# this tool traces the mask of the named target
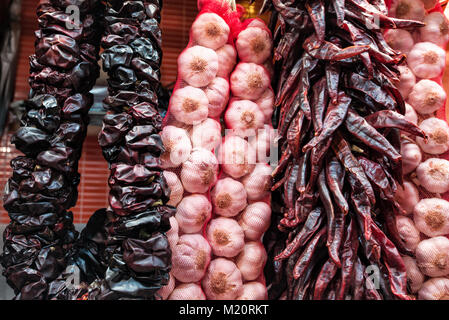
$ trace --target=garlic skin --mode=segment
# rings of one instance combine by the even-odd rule
[[[257,104],[249,100],[244,100],[232,99],[225,113],[224,117],[227,128],[234,130],[234,134],[235,134],[241,137],[255,136],[257,132],[257,129],[263,128],[265,116],[259,108]]]
[[[205,222],[208,221],[211,216],[212,206],[207,197],[201,194],[194,194],[184,197],[177,207],[177,211],[175,215],[177,222],[178,220],[179,228],[183,233],[196,233],[201,231],[203,227]]]
[[[175,247],[172,253],[172,273],[177,280],[183,282],[195,282],[200,280],[204,277],[206,270],[211,258],[211,249],[209,244],[204,237],[198,234],[185,234],[180,237],[178,243]]]
[[[414,258],[407,256],[402,256],[406,269],[407,277],[407,281],[410,285],[411,292],[414,293],[418,292],[422,286],[424,282],[425,278],[424,276],[419,269]]]
[[[414,45],[408,56],[408,64],[410,68],[418,78],[429,79],[437,77],[441,74],[444,69],[445,65],[445,51],[437,45],[430,42],[421,42]]]
[[[178,285],[173,291],[169,298],[169,300],[206,300],[206,297],[202,289],[198,284],[194,283],[185,283]]]
[[[163,128],[160,134],[165,150],[161,157],[162,162],[164,167],[176,167],[187,160],[190,154],[192,147],[190,139],[186,130],[174,126],[168,125]]]
[[[269,58],[271,54],[273,44],[269,32],[265,28],[255,27],[247,27],[238,34],[236,42],[236,46],[238,54],[240,61],[245,62],[250,62],[258,64],[261,64]]]
[[[449,39],[449,24],[447,19],[443,13],[439,12],[432,12],[425,17],[424,22],[426,25],[419,29],[421,38],[421,41],[432,42],[439,46],[444,48]]]
[[[163,300],[167,300],[167,299],[170,295],[174,289],[175,285],[175,279],[174,277],[170,272],[169,277],[170,275],[168,284],[160,288],[157,292],[157,293],[162,299]]]
[[[402,165],[403,173],[404,175],[414,171],[421,162],[422,158],[422,154],[421,150],[418,146],[418,145],[404,139],[401,143],[401,147]]]
[[[413,72],[406,66],[399,66],[398,68],[400,72],[399,81],[396,85],[397,85],[397,87],[404,99],[407,99],[408,96],[412,90],[416,83],[416,78]]]
[[[273,128],[269,125],[264,125],[264,128],[257,130],[257,137],[249,137],[249,143],[251,147],[255,150],[257,157],[257,161],[260,163],[266,163],[270,161],[271,151],[271,145],[274,149],[276,148],[275,143],[275,132]]]
[[[191,140],[194,148],[201,148],[212,151],[213,150],[220,145],[222,139],[221,134],[221,126],[219,122],[210,118],[208,118],[198,125],[194,125],[191,132]]]
[[[421,1],[424,5],[425,9],[428,10],[433,9],[436,5],[438,1],[439,0],[421,0]]]
[[[431,277],[436,277],[445,276],[449,274],[449,239],[442,236],[432,238],[421,241],[416,249],[416,259],[418,266],[423,273]]]
[[[216,52],[212,49],[197,45],[186,49],[178,56],[178,73],[179,77],[191,86],[199,88],[206,86],[216,77],[218,70],[218,57]]]
[[[271,214],[271,208],[267,203],[263,202],[256,202],[247,206],[247,207],[242,213],[239,220],[239,223],[243,230],[245,235],[245,238],[249,240],[258,241],[260,240],[264,232],[268,230],[270,224]]]
[[[179,240],[179,226],[178,222],[174,216],[173,216],[169,218],[170,226],[171,226],[170,230],[168,230],[166,234],[167,236],[168,241],[170,245],[170,248],[173,250]]]
[[[444,235],[449,234],[449,202],[445,200],[437,198],[427,198],[422,200],[414,207],[414,219],[417,229],[429,237],[441,236]]]
[[[252,100],[256,100],[260,98],[265,90],[270,86],[270,79],[268,74],[264,67],[257,64],[241,62],[236,67],[230,77],[230,81],[231,91],[233,95],[242,99]]]
[[[215,77],[204,90],[209,102],[208,107],[208,116],[214,118],[218,118],[226,107],[229,99],[229,84],[227,80],[220,77]]]
[[[418,121],[418,116],[416,112],[412,106],[410,104],[406,103],[405,102],[405,107],[406,111],[404,117],[405,115],[406,120],[407,120],[417,125]]]
[[[431,278],[423,284],[419,292],[418,297],[419,300],[449,300],[449,278]]]
[[[176,206],[182,199],[184,191],[184,189],[180,180],[176,174],[170,171],[164,171],[162,172],[170,189],[170,199],[167,203],[167,205]]]
[[[228,78],[234,67],[236,65],[237,53],[233,46],[228,44],[227,44],[217,50],[216,53],[218,57],[218,61],[219,65],[217,75],[217,77],[226,78],[224,79]]]
[[[423,114],[430,114],[438,110],[445,105],[446,98],[446,94],[442,87],[436,82],[431,80],[423,79],[416,84],[411,92],[408,97],[408,102],[418,113]]]
[[[273,90],[270,86],[262,95],[259,99],[255,100],[256,105],[257,104],[264,115],[264,122],[267,123],[271,123],[272,114],[273,114],[275,106],[274,103],[275,103],[275,99]]]
[[[428,138],[427,144],[422,137],[417,137],[416,141],[423,151],[430,154],[437,155],[444,153],[449,150],[449,127],[447,123],[443,120],[434,117],[423,120],[419,126],[426,134]]]
[[[250,241],[246,243],[242,251],[238,256],[236,260],[236,264],[240,271],[242,275],[243,281],[249,281],[257,279],[262,272],[266,262],[267,258],[267,254],[264,247],[261,242]]]
[[[199,123],[205,120],[208,116],[208,108],[209,102],[207,97],[203,90],[190,86],[186,86],[186,87],[175,90],[172,95],[170,99],[169,106],[169,112],[174,116],[176,120],[190,125]]]
[[[224,172],[235,179],[239,178],[249,173],[254,169],[256,161],[256,152],[254,148],[249,145],[247,141],[237,136],[227,135],[219,148],[217,153],[219,161]]]
[[[213,300],[233,300],[240,295],[243,288],[241,273],[235,264],[230,260],[223,258],[218,258],[211,261],[206,275],[202,281],[202,286],[208,299]]]
[[[390,47],[395,50],[401,53],[408,54],[414,45],[414,41],[412,35],[408,31],[401,29],[389,29],[384,33],[385,40]]]
[[[404,19],[423,21],[425,16],[425,10],[424,5],[421,1],[413,0],[400,0],[396,1],[393,1],[389,10],[389,15],[397,18]]]
[[[260,200],[265,198],[271,194],[271,187],[272,181],[271,176],[272,170],[270,166],[265,163],[260,163],[255,166],[253,171],[242,179],[242,182],[249,200]]]
[[[230,30],[229,26],[226,23],[220,16],[214,13],[205,12],[199,15],[193,23],[191,27],[191,33],[193,41],[202,46],[216,50],[226,44],[229,36]]]
[[[218,180],[211,192],[211,201],[214,209],[214,213],[226,217],[231,217],[235,216],[239,213],[246,207],[247,203],[247,194],[243,184],[229,177],[222,179]]]
[[[409,250],[414,251],[417,247],[420,242],[420,234],[413,221],[409,218],[405,216],[399,216],[401,215],[395,217],[396,221],[396,225],[398,232],[399,236],[403,243],[405,248]]]
[[[215,184],[217,180],[219,166],[218,165],[218,160],[211,151],[201,148],[194,148],[190,156],[187,161],[183,163],[180,177],[185,190],[191,193],[203,193],[207,192],[209,188]]]
[[[252,27],[257,27],[266,30],[268,30],[268,28],[264,21],[259,18],[253,18],[247,26],[247,28]]]
[[[262,283],[254,281],[250,282],[246,282],[243,286],[242,292],[236,300],[267,300],[267,288]]]
[[[419,192],[414,183],[408,181],[404,181],[403,186],[398,185],[397,190],[395,194],[395,200],[399,203],[401,207],[405,212],[407,214],[411,214],[413,211],[416,204],[420,201]]]
[[[430,192],[437,193],[444,193],[449,191],[449,161],[444,159],[436,158],[430,158],[420,164],[416,170],[417,177],[420,183],[424,188]]]
[[[230,258],[234,257],[241,252],[245,245],[244,238],[244,234],[242,229],[238,223],[233,219],[221,217],[210,220],[208,225],[206,229],[206,235],[209,242],[212,248],[213,255]]]

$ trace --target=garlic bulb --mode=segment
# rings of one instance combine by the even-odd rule
[[[202,46],[216,50],[226,44],[230,32],[230,28],[222,18],[218,14],[206,12],[199,15],[193,23],[191,27],[191,33],[193,41],[197,43]]]
[[[175,217],[178,222],[180,230],[184,233],[195,233],[200,232],[203,227],[205,222],[211,218],[212,206],[207,197],[201,194],[193,194],[183,198],[181,202],[179,203]]]
[[[410,218],[403,216],[396,216],[396,225],[398,232],[399,236],[403,242],[405,248],[410,249],[408,250],[414,251],[420,242],[420,234],[418,230],[413,222]]]
[[[438,0],[420,0],[424,5],[425,9],[428,10],[435,8],[436,4],[437,4]]]
[[[405,115],[406,120],[407,120],[417,125],[418,121],[418,116],[416,112],[410,104],[406,103],[405,102],[406,111],[404,117]]]
[[[168,284],[162,287],[157,292],[157,293],[162,299],[163,300],[167,300],[167,299],[170,295],[174,289],[175,285],[175,279],[174,277],[170,272],[169,277],[170,275]]]
[[[416,168],[421,162],[422,158],[422,154],[420,149],[417,144],[411,143],[410,141],[404,140],[401,143],[401,148],[402,164],[403,174],[407,174],[411,172],[416,169]]]
[[[182,283],[175,288],[169,298],[169,300],[206,300],[206,297],[200,285],[199,285],[195,283]]]
[[[449,234],[449,202],[445,200],[437,198],[427,198],[422,200],[414,207],[414,219],[417,229],[429,237],[439,236]]]
[[[247,203],[247,194],[244,187],[240,182],[228,177],[223,179],[218,180],[211,192],[211,200],[215,213],[222,216],[226,217],[230,217],[235,216],[239,213],[246,207]]]
[[[176,167],[187,160],[190,154],[192,147],[190,139],[186,130],[173,126],[169,125],[163,128],[160,135],[166,151],[162,154],[161,159],[165,167]]]
[[[412,293],[415,293],[419,291],[423,284],[425,279],[424,275],[421,272],[418,267],[414,258],[408,256],[404,256],[403,259],[406,268],[407,278],[407,282],[409,283],[410,287]]]
[[[230,79],[230,83],[231,89],[233,95],[242,99],[252,100],[256,100],[260,98],[265,90],[270,86],[270,79],[268,74],[265,68],[257,64],[241,62],[236,67],[231,75]]]
[[[427,153],[436,155],[441,154],[449,150],[449,127],[446,121],[434,117],[423,120],[419,126],[426,134],[429,140],[426,143],[423,138],[417,137],[416,141],[423,151]]]
[[[391,48],[401,53],[408,54],[414,44],[413,36],[408,31],[401,29],[389,29],[384,33],[385,40]]]
[[[257,129],[257,137],[249,137],[249,143],[251,147],[255,150],[257,157],[257,161],[260,163],[267,163],[272,161],[271,157],[276,157],[277,155],[276,151],[277,149],[275,141],[275,132],[273,128],[269,125],[264,125],[264,129]]]
[[[263,234],[268,228],[270,224],[271,214],[271,208],[267,203],[263,202],[255,202],[255,203],[248,205],[241,215],[239,221],[239,223],[243,230],[245,234],[245,238],[249,240],[257,241],[261,238]]]
[[[419,300],[449,300],[449,278],[431,278],[424,283],[419,292],[418,296]]]
[[[170,171],[163,171],[163,174],[170,189],[170,199],[167,203],[167,205],[176,206],[181,200],[183,196],[184,190],[181,182],[176,174]]]
[[[434,43],[439,46],[444,48],[449,39],[449,24],[447,19],[443,13],[439,12],[432,12],[425,17],[424,22],[426,25],[419,29],[421,37],[421,41],[425,41]]]
[[[271,178],[272,169],[268,164],[264,163],[260,163],[255,166],[253,171],[242,179],[243,186],[244,186],[249,200],[260,200],[270,195],[272,179]]]
[[[427,79],[435,78],[441,74],[445,66],[445,51],[441,48],[434,44],[430,42],[421,42],[414,45],[408,56],[408,64],[410,68],[414,73],[417,77]]]
[[[168,241],[170,245],[170,248],[173,250],[179,240],[179,225],[175,217],[173,215],[169,220],[171,228],[166,233]]]
[[[219,122],[210,118],[208,118],[199,124],[193,126],[191,133],[191,137],[192,143],[194,148],[201,148],[212,151],[213,150],[220,145],[222,139],[221,134],[221,126]]]
[[[234,67],[236,63],[237,54],[236,51],[232,45],[227,44],[217,50],[216,53],[218,57],[218,61],[219,65],[217,75],[217,77],[226,78],[224,79],[228,78]]]
[[[232,300],[239,296],[241,293],[243,285],[240,271],[232,261],[222,258],[218,258],[211,261],[208,271],[202,282],[202,286],[208,299],[213,300]]]
[[[449,191],[449,161],[444,159],[436,158],[430,158],[420,164],[416,170],[416,173],[420,183],[424,188],[430,192],[437,193],[444,193]]]
[[[389,11],[389,15],[397,18],[404,19],[423,21],[425,16],[425,10],[424,5],[421,1],[413,0],[398,0],[392,2]]]
[[[269,32],[265,28],[255,27],[247,27],[238,34],[236,42],[236,47],[239,57],[242,62],[250,62],[258,64],[261,64],[269,58],[271,54],[272,50],[272,41]]]
[[[211,151],[200,148],[194,148],[190,156],[187,161],[183,163],[180,177],[185,190],[191,193],[206,193],[210,187],[214,185],[217,180],[218,170],[218,163],[217,159]]]
[[[208,108],[209,102],[207,97],[203,90],[190,86],[186,86],[186,87],[175,90],[172,95],[169,104],[169,112],[179,121],[188,124],[197,124],[205,120],[208,116]]]
[[[274,109],[274,105],[275,101],[274,93],[271,87],[268,87],[268,88],[262,95],[259,99],[255,100],[256,105],[257,104],[264,115],[264,122],[267,123],[271,123],[271,120]]]
[[[408,96],[412,90],[416,83],[416,78],[413,72],[406,66],[398,66],[399,72],[400,70],[399,82],[397,83],[397,87],[404,99],[407,99]]]
[[[228,102],[229,98],[229,84],[227,80],[220,77],[215,77],[204,90],[209,102],[208,107],[208,116],[214,118],[218,118],[221,114],[225,108]]]
[[[442,87],[437,83],[431,80],[423,79],[416,84],[413,89],[409,95],[408,100],[409,104],[420,114],[429,114],[433,113],[443,107],[445,103],[446,99],[446,94]]]
[[[433,238],[427,239],[420,242],[416,249],[416,259],[418,266],[422,272],[426,275],[433,277],[445,276],[449,274],[449,239],[443,236],[439,236]]]
[[[263,128],[264,124],[264,115],[259,108],[257,104],[249,100],[244,100],[232,99],[225,113],[225,122],[228,128],[234,130],[235,134],[241,137],[255,136],[257,132],[257,129]]]
[[[262,283],[254,281],[250,282],[246,282],[243,286],[242,292],[237,299],[238,300],[266,300],[268,295],[267,292],[267,288]]]
[[[197,87],[202,87],[206,86],[216,77],[218,70],[218,57],[215,51],[209,48],[197,45],[186,49],[178,56],[178,74],[183,81],[187,82],[190,86]]]
[[[249,281],[257,279],[261,274],[267,259],[267,254],[264,247],[262,243],[260,242],[251,241],[246,243],[242,251],[238,256],[236,260],[236,264],[240,271],[242,275],[243,281]]]
[[[209,244],[204,237],[198,234],[185,234],[180,237],[178,243],[175,247],[172,253],[172,273],[177,280],[183,282],[195,282],[201,280],[204,276],[211,257],[211,250]]]
[[[247,27],[257,27],[266,30],[268,30],[268,28],[264,21],[259,18],[254,18],[248,23]],[[249,20],[245,20],[246,23]]]
[[[242,229],[239,225],[234,219],[220,217],[211,220],[206,228],[206,232],[207,238],[212,248],[213,253],[217,256],[221,256],[230,258],[235,256],[241,252],[244,246],[244,234]]]
[[[407,214],[411,214],[416,204],[420,201],[419,192],[415,185],[411,182],[407,181],[404,181],[403,186],[398,185],[397,190],[395,194],[395,200],[399,203],[401,207],[405,212]]]
[[[247,141],[237,136],[227,135],[218,150],[218,158],[224,172],[234,178],[239,178],[251,172],[254,168],[256,161],[256,153],[254,149],[249,145]]]

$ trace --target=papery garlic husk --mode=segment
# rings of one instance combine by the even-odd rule
[[[201,231],[206,221],[210,219],[212,210],[212,206],[210,202],[206,196],[202,194],[192,194],[184,197],[177,207],[177,211],[175,216],[177,221],[179,225],[179,229],[184,233],[196,233]]]
[[[208,116],[212,118],[218,118],[226,107],[229,100],[229,84],[227,80],[220,77],[215,77],[211,82],[204,90],[209,102],[208,107]]]
[[[449,39],[449,25],[448,20],[445,15],[441,12],[432,12],[425,17],[424,22],[426,25],[420,28],[419,28],[421,39],[421,41],[425,41],[434,43],[439,46],[443,48],[445,47]]]
[[[401,29],[389,29],[384,33],[385,40],[391,48],[401,53],[408,54],[414,44],[413,36],[408,31]]]
[[[186,86],[186,87],[175,90],[170,100],[169,105],[169,111],[176,119],[176,120],[190,125],[199,123],[205,120],[208,116],[208,109],[209,101],[206,95],[203,90],[190,86]]]
[[[195,283],[181,283],[175,288],[169,298],[169,300],[206,300],[206,297],[200,285],[199,285]]]
[[[443,88],[436,82],[431,80],[423,79],[418,82],[414,87],[410,93],[408,97],[408,101],[411,106],[419,113],[425,115],[433,113],[443,107],[445,103],[446,99],[446,94]]]
[[[405,140],[404,139],[401,143],[401,148],[402,164],[403,174],[407,174],[411,172],[417,168],[417,167],[421,162],[422,158],[422,154],[421,150],[418,145],[409,141]]]
[[[206,193],[210,187],[214,185],[217,180],[218,170],[218,163],[217,159],[211,151],[200,148],[194,148],[188,160],[183,163],[180,177],[185,190],[191,193]]]
[[[415,293],[419,291],[423,284],[425,279],[425,277],[421,272],[418,267],[414,258],[407,256],[402,256],[406,269],[407,277],[407,281],[410,287],[412,293]]]
[[[446,121],[434,117],[423,120],[419,126],[426,134],[429,140],[426,143],[423,138],[419,137],[416,138],[416,141],[423,151],[430,154],[437,155],[444,153],[449,150],[449,127]]]
[[[243,184],[229,177],[222,179],[218,180],[211,192],[211,201],[214,209],[214,213],[226,217],[230,217],[235,216],[241,212],[245,208],[247,204],[247,194],[243,185]]]
[[[170,199],[167,203],[167,205],[176,206],[182,199],[184,191],[184,189],[180,180],[177,175],[173,172],[169,171],[163,171],[163,174],[170,189]]]
[[[418,298],[420,300],[449,300],[449,278],[431,278],[424,283],[419,291]]]
[[[232,45],[227,44],[217,50],[216,53],[218,57],[218,61],[219,65],[218,68],[217,77],[225,78],[225,79],[229,77],[230,74],[234,68],[236,64],[236,61],[237,55],[236,51]]]
[[[254,169],[256,161],[256,152],[254,148],[249,145],[247,141],[237,136],[231,135],[227,135],[218,150],[218,159],[224,172],[235,179],[239,178],[249,173]]]
[[[173,215],[169,220],[171,229],[166,232],[167,238],[170,245],[170,248],[173,250],[179,240],[179,225],[175,217]]]
[[[420,242],[416,249],[416,259],[418,266],[423,273],[431,277],[436,277],[445,276],[449,274],[449,239],[442,236],[431,238],[424,240]]]
[[[252,100],[256,100],[260,98],[265,91],[270,85],[270,79],[268,73],[263,66],[257,65],[259,64],[240,62],[236,67],[231,75],[230,80],[230,85],[232,93],[235,96],[242,99]]]
[[[423,162],[417,167],[416,172],[419,182],[424,188],[430,192],[437,193],[444,193],[449,191],[449,161],[444,159],[436,158],[430,158]]]
[[[441,74],[444,69],[445,65],[445,51],[437,45],[430,42],[421,42],[414,45],[408,56],[408,64],[410,68],[417,77],[425,79],[431,79],[437,77]]]
[[[199,88],[206,86],[216,77],[218,70],[218,57],[216,52],[212,49],[197,45],[186,49],[180,54],[177,61],[178,63],[178,73],[179,77],[191,86]]]
[[[190,155],[192,147],[190,139],[186,130],[173,126],[169,125],[164,127],[160,135],[162,141],[164,145],[165,151],[162,155],[161,158],[164,168],[176,167],[187,160]]]
[[[269,58],[271,54],[273,44],[269,32],[265,28],[255,27],[247,27],[238,34],[236,42],[236,47],[240,61],[245,62],[250,62],[258,64],[261,64]]]
[[[396,215],[396,225],[398,232],[399,236],[403,243],[405,248],[409,250],[414,251],[420,242],[421,238],[420,239],[420,234],[414,223],[410,218],[404,216]]]
[[[395,199],[399,204],[406,214],[411,214],[416,204],[420,201],[419,192],[414,183],[408,181],[404,181],[403,186],[398,185],[397,190],[395,194]]]
[[[222,140],[221,131],[221,126],[219,122],[213,119],[209,118],[199,124],[192,127],[191,136],[191,140],[194,148],[201,148],[212,151],[219,146]]]
[[[242,229],[236,220],[230,218],[220,217],[211,220],[208,225],[206,229],[207,240],[208,240],[212,248],[213,255],[230,258],[234,257],[239,254],[242,250],[245,244],[244,239],[244,234]]]
[[[248,282],[243,285],[242,293],[240,295],[237,299],[238,300],[267,300],[268,295],[266,286],[259,282],[253,281],[249,282]]]
[[[445,235],[449,234],[449,202],[445,200],[437,198],[427,198],[422,200],[414,207],[414,219],[417,229],[426,235],[430,237]]]
[[[209,300],[232,300],[238,297],[241,293],[243,285],[241,274],[234,262],[224,258],[218,258],[213,260],[212,260],[205,277],[202,281],[202,286]]]
[[[242,178],[242,182],[249,200],[261,200],[265,198],[270,195],[271,191],[272,179],[271,177],[272,169],[268,164],[264,163],[257,164],[252,172],[246,176]]]
[[[193,23],[191,27],[192,40],[202,46],[210,48],[215,50],[225,45],[229,37],[230,29],[226,22],[218,15],[214,13],[207,12],[199,15]]]
[[[401,19],[407,19],[412,20],[423,21],[426,13],[424,5],[421,1],[413,0],[396,0],[391,3],[389,10],[389,15]]]
[[[265,116],[259,108],[257,104],[249,100],[232,99],[226,111],[224,116],[226,125],[228,129],[233,129],[235,134],[241,137],[256,136],[257,130],[263,128]]]
[[[270,224],[271,216],[271,208],[267,203],[263,202],[256,202],[247,206],[247,207],[242,213],[239,219],[239,223],[243,230],[245,234],[245,238],[249,240],[258,241],[260,240],[264,232],[267,231]]]
[[[398,66],[398,68],[400,72],[399,81],[396,85],[397,87],[404,99],[407,99],[408,96],[412,90],[416,83],[416,78],[413,72],[406,66]]]
[[[236,263],[237,266],[241,272],[243,280],[246,281],[256,280],[262,273],[267,259],[267,254],[263,245],[261,242],[251,241],[246,243],[241,253],[237,256]]]
[[[410,104],[406,103],[405,104],[406,111],[404,116],[406,120],[407,120],[415,124],[416,126],[418,123],[418,116],[416,112],[412,106]],[[409,134],[407,133],[403,132],[406,134]]]
[[[274,111],[275,105],[274,106],[275,100],[274,93],[271,87],[269,87],[262,95],[259,99],[255,100],[256,105],[257,104],[264,115],[264,122],[268,124],[272,123],[271,122],[272,115]]]

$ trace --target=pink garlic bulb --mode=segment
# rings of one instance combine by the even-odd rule
[[[260,200],[270,195],[272,179],[271,178],[272,169],[268,164],[264,163],[260,163],[255,166],[253,171],[242,179],[242,182],[249,200]]]
[[[420,201],[419,192],[415,185],[411,182],[407,181],[404,181],[403,186],[398,185],[397,190],[395,194],[395,200],[399,203],[401,207],[405,212],[407,214],[411,214],[416,204]]]
[[[245,235],[245,239],[257,241],[261,238],[263,234],[268,228],[270,224],[271,214],[271,208],[267,203],[263,202],[256,202],[247,206],[247,207],[240,216],[239,223],[243,230]]]
[[[439,12],[432,12],[425,17],[424,22],[426,25],[419,29],[421,37],[421,41],[425,41],[434,43],[439,46],[444,48],[449,39],[449,24],[447,19],[443,13]]]
[[[205,12],[199,15],[193,23],[191,27],[192,40],[202,46],[216,50],[221,47],[227,42],[230,31],[229,27],[223,19],[218,15],[214,13]]]
[[[201,280],[205,274],[211,257],[211,249],[209,244],[204,237],[199,234],[185,234],[180,237],[178,243],[175,247],[172,253],[172,273],[177,280],[183,282],[195,282]]]
[[[412,71],[406,66],[399,66],[398,68],[400,72],[399,81],[397,84],[397,87],[404,99],[406,99],[412,90],[416,83],[416,78]]]
[[[256,105],[257,104],[264,115],[264,122],[267,123],[271,123],[271,120],[274,109],[274,102],[275,102],[274,98],[274,93],[271,87],[268,87],[268,88],[262,95],[259,99],[255,100]]]
[[[416,84],[411,92],[408,97],[408,102],[418,113],[423,114],[429,114],[433,113],[443,107],[445,103],[446,99],[446,94],[442,87],[437,83],[431,80],[423,79]]]
[[[420,149],[417,144],[411,142],[406,140],[401,141],[401,147],[402,165],[403,173],[404,175],[409,173],[416,169],[416,168],[421,162],[422,158],[422,154]]]
[[[217,256],[221,256],[230,258],[235,256],[241,252],[244,246],[244,234],[242,229],[238,223],[233,219],[221,217],[211,220],[206,228],[206,232],[207,238],[212,248],[213,253]]]
[[[235,134],[241,137],[255,136],[257,132],[257,129],[263,128],[265,116],[259,108],[257,104],[249,100],[244,100],[232,99],[225,113],[225,122],[228,128],[234,130]]]
[[[413,0],[398,0],[392,2],[389,11],[389,15],[397,18],[404,19],[423,21],[425,16],[425,10],[424,5],[421,1]]]
[[[268,295],[266,286],[259,282],[253,281],[252,282],[248,282],[243,285],[242,293],[237,298],[237,300],[267,300]]]
[[[169,300],[206,300],[206,297],[200,285],[199,285],[195,283],[185,283],[178,285],[173,291],[169,298]]]
[[[183,80],[191,86],[196,87],[202,87],[206,86],[216,77],[218,70],[218,57],[215,51],[209,48],[197,45],[186,49],[178,56],[178,74],[182,80]]]
[[[401,29],[389,29],[385,32],[384,36],[386,41],[391,48],[401,53],[408,54],[414,44],[414,41],[412,35],[408,31]]]
[[[414,45],[408,56],[408,64],[410,68],[414,73],[417,77],[427,79],[435,78],[441,74],[445,66],[445,51],[441,48],[434,44],[430,42],[421,42]]]
[[[449,300],[449,278],[431,278],[425,282],[419,291],[418,298],[420,300]]]
[[[436,277],[445,276],[449,274],[449,239],[442,236],[431,238],[424,240],[420,242],[416,249],[416,259],[418,266],[423,273],[431,277]]]
[[[242,99],[252,100],[256,100],[260,98],[265,90],[270,86],[270,79],[268,74],[265,68],[257,64],[241,62],[236,67],[231,75],[230,79],[230,83],[231,89],[233,95]]]
[[[192,143],[194,148],[201,148],[212,151],[213,150],[220,145],[222,139],[221,132],[221,126],[219,122],[210,118],[208,118],[199,124],[193,126],[191,133],[191,137]]]
[[[412,106],[410,104],[406,103],[405,102],[406,111],[404,117],[405,115],[406,120],[407,120],[417,125],[418,121],[418,116],[416,112]]]
[[[179,225],[175,217],[173,216],[169,218],[171,228],[166,233],[168,241],[170,245],[170,248],[173,250],[179,240]]]
[[[256,161],[256,152],[253,147],[250,146],[247,141],[237,136],[227,135],[218,150],[218,158],[224,172],[230,176],[234,178],[239,178],[251,172],[254,168]]]
[[[184,190],[181,182],[176,174],[170,171],[163,171],[163,174],[170,189],[170,199],[167,203],[168,205],[175,206],[180,202],[183,196]]]
[[[190,156],[187,161],[183,163],[181,173],[181,180],[185,190],[191,193],[206,193],[210,187],[214,185],[217,180],[218,170],[218,163],[217,159],[211,151],[200,148],[194,148]]]
[[[170,295],[174,289],[175,285],[175,279],[174,277],[170,272],[169,276],[170,276],[168,284],[162,287],[157,292],[157,293],[162,299],[163,300],[167,300],[167,299]]]
[[[449,191],[449,161],[444,159],[436,158],[430,158],[420,164],[416,170],[417,177],[420,183],[424,188],[430,192],[437,193],[444,193]]]
[[[410,249],[408,250],[414,251],[420,242],[420,233],[411,219],[405,216],[396,216],[396,225],[398,232],[399,236],[403,242],[405,248]]]
[[[240,271],[242,275],[243,281],[249,281],[257,279],[263,271],[267,258],[267,254],[263,245],[261,242],[252,241],[246,243],[242,251],[238,256],[236,260],[236,264]]]
[[[444,153],[449,150],[449,127],[446,121],[434,117],[423,120],[419,126],[426,134],[429,140],[426,143],[423,138],[419,137],[416,138],[416,141],[423,151],[427,153],[436,155]]]
[[[248,22],[247,28],[252,27],[257,27],[266,30],[268,30],[268,28],[264,21],[259,18],[255,18],[251,20],[249,24]]]
[[[238,34],[236,42],[236,47],[239,57],[242,62],[250,62],[258,64],[261,64],[265,61],[270,57],[272,50],[272,41],[269,32],[265,28],[255,27],[247,27]]]
[[[172,95],[169,104],[169,112],[179,121],[188,124],[197,124],[205,120],[208,116],[208,108],[209,102],[207,97],[203,90],[190,86],[186,86],[186,87],[175,90]]]
[[[224,258],[218,258],[211,261],[206,275],[202,281],[202,286],[208,299],[213,300],[232,300],[238,297],[241,293],[243,285],[240,271],[232,261]]]
[[[174,126],[168,125],[163,128],[160,135],[162,141],[164,145],[165,151],[162,155],[161,158],[164,167],[176,167],[187,160],[190,154],[192,147],[190,139],[186,130]]]
[[[222,216],[227,217],[231,217],[235,216],[239,213],[246,207],[247,203],[247,194],[244,187],[240,182],[233,179],[229,177],[222,179],[218,180],[211,192],[211,200],[215,213]]]
[[[212,206],[207,197],[201,194],[193,194],[183,198],[181,202],[179,203],[175,217],[178,222],[180,230],[184,233],[195,233],[200,232],[203,227],[205,222],[211,218]]]
[[[437,198],[427,198],[422,200],[414,207],[414,219],[417,229],[426,235],[432,237],[444,235],[449,234],[449,202],[445,200]]]
[[[225,108],[228,102],[229,98],[229,84],[227,80],[221,77],[215,77],[204,90],[209,102],[208,107],[208,116],[214,118],[218,118],[221,114]]]
[[[275,142],[275,132],[273,128],[269,125],[264,125],[263,129],[257,129],[257,137],[249,137],[249,143],[251,147],[255,150],[257,157],[257,161],[261,163],[266,163],[270,161],[270,156],[277,156],[271,154],[271,147],[272,145],[274,150],[277,150]]]
[[[217,77],[226,78],[224,79],[228,78],[234,67],[236,63],[237,54],[236,51],[232,45],[227,44],[217,50],[216,53],[218,57],[218,61],[219,65],[217,75]]]
[[[424,5],[425,9],[428,10],[435,8],[436,4],[437,4],[438,0],[421,0],[421,1]]]
[[[418,292],[422,286],[424,282],[425,278],[424,276],[419,269],[414,258],[408,256],[404,256],[403,259],[406,269],[407,277],[407,281],[410,286],[411,292],[414,293]]]

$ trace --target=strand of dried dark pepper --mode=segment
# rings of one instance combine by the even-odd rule
[[[16,295],[15,299],[46,299],[54,297],[51,284],[66,267],[67,255],[78,234],[74,229],[72,213],[66,210],[75,205],[77,198],[77,187],[79,183],[78,162],[88,123],[87,114],[93,102],[93,97],[89,92],[99,75],[98,58],[99,47],[98,24],[102,12],[100,0],[40,0],[37,10],[38,24],[39,28],[36,32],[35,54],[30,57],[30,76],[29,81],[31,89],[19,130],[12,136],[12,142],[24,155],[10,161],[13,172],[7,183],[4,199],[4,206],[11,220],[4,233],[4,245],[1,262],[4,268],[3,273]],[[65,12],[70,5],[75,15],[75,19]]]
[[[404,119],[404,101],[393,84],[398,78],[398,66],[405,58],[390,48],[384,40],[381,28],[420,26],[419,22],[388,18],[384,3],[378,0],[336,0],[332,1],[312,0],[293,1],[287,0],[266,0],[261,11],[272,10],[275,21],[273,23],[275,68],[277,76],[272,82],[276,92],[278,140],[282,154],[279,166],[272,172],[275,182],[273,190],[284,205],[277,209],[272,220],[277,226],[271,226],[264,239],[269,257],[266,278],[274,291],[269,293],[270,298],[306,299],[407,299],[405,268],[399,252],[404,253],[389,238],[391,230],[389,224],[393,211],[400,210],[392,197],[397,187],[402,181],[397,177],[402,164],[396,137],[400,129],[423,137],[421,130]],[[375,269],[380,279],[374,279],[370,274]]]

